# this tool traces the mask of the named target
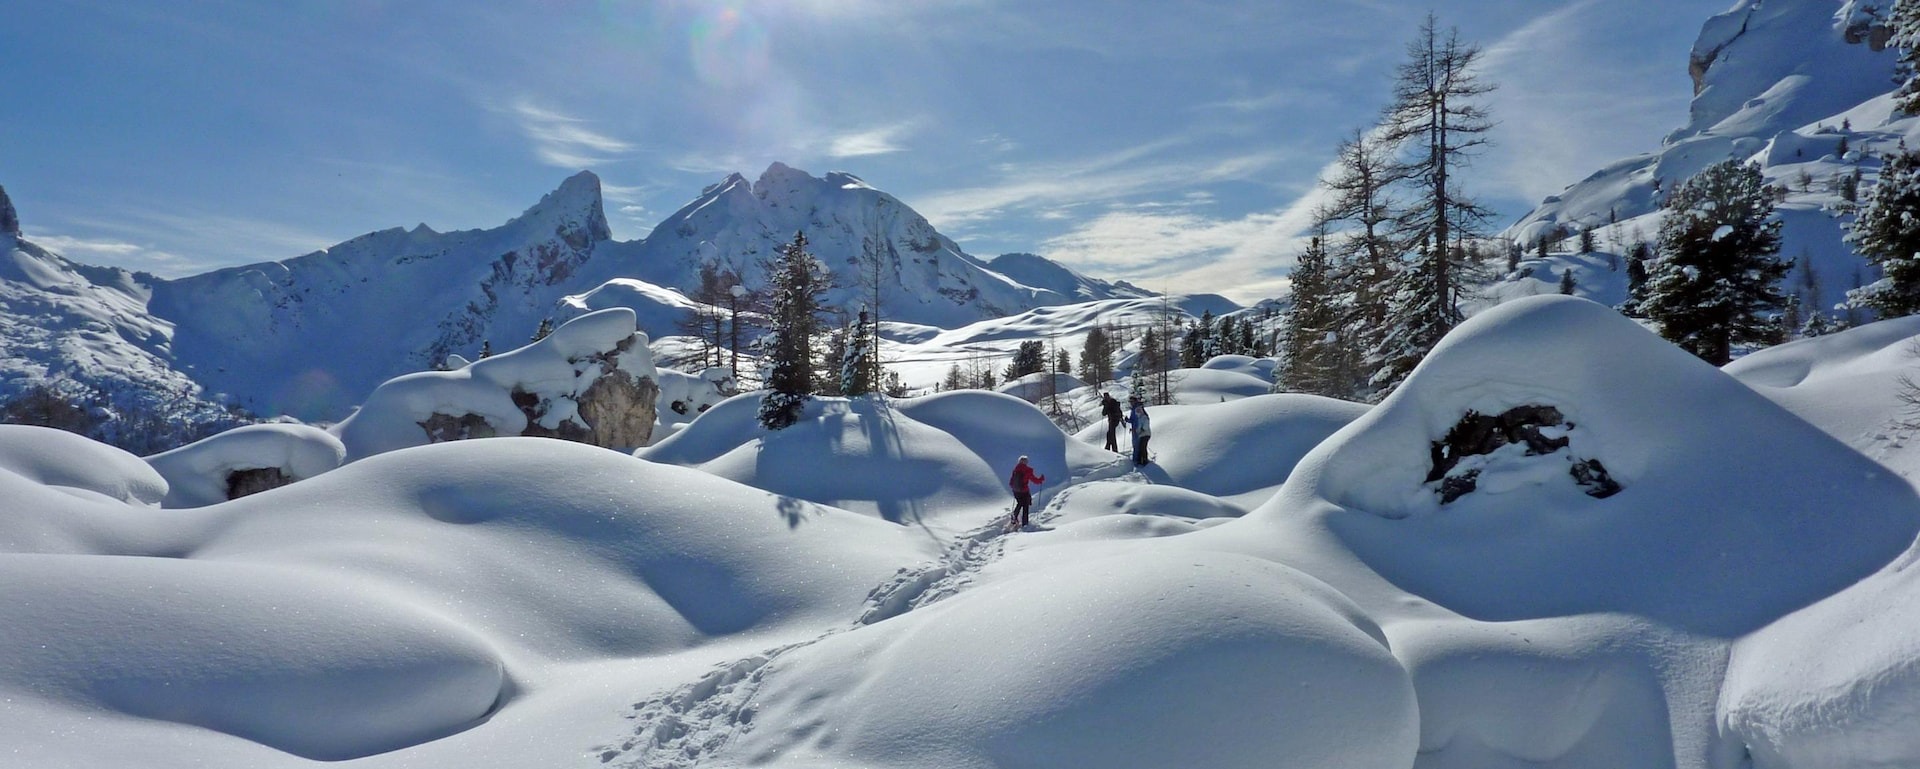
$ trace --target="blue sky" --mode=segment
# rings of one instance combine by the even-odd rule
[[[377,229],[425,222],[440,231],[498,226],[583,167],[602,176],[615,237],[632,240],[730,171],[753,177],[775,160],[815,173],[846,170],[901,198],[976,256],[1033,250],[1093,274],[1172,291],[1216,291],[1243,300],[1278,294],[1310,192],[1339,139],[1377,116],[1406,43],[1427,10],[1484,47],[1498,142],[1470,171],[1470,189],[1511,217],[1616,158],[1648,150],[1684,122],[1690,91],[1685,58],[1701,23],[1731,0],[1267,0],[1256,2],[957,0],[536,0],[514,3],[364,0],[170,3],[19,0],[7,3],[0,39],[0,180],[20,210],[26,235],[75,259],[177,276],[235,264],[292,257]]]

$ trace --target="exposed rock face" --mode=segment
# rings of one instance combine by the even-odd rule
[[[645,335],[636,332],[633,311],[620,308],[583,315],[527,346],[466,365],[457,371],[424,372],[394,380],[375,392],[361,414],[371,414],[411,402],[438,402],[437,410],[421,420],[414,411],[407,419],[422,431],[381,450],[428,443],[506,435],[554,438],[625,450],[647,445],[655,429],[662,377],[691,378],[654,368]],[[512,407],[502,408],[501,395]],[[347,424],[357,425],[360,414]]]
[[[1525,445],[1525,457],[1545,456],[1567,448],[1570,442],[1568,434],[1575,426],[1554,406],[1529,405],[1513,408],[1496,416],[1470,411],[1439,441],[1431,445],[1432,468],[1425,482],[1436,483],[1443,505],[1477,489],[1480,470],[1477,466],[1457,471],[1464,460],[1491,455],[1508,445]],[[1603,499],[1616,493],[1622,488],[1610,476],[1599,460],[1569,457],[1571,478],[1591,496]]]
[[[419,423],[431,443],[477,438],[496,437],[499,433],[497,429],[483,417],[470,413],[457,416],[436,412],[427,419]]]
[[[297,480],[282,471],[279,467],[235,470],[227,476],[227,498],[231,500],[291,484]]]
[[[632,448],[646,445],[651,437],[655,422],[659,388],[653,380],[626,376],[616,371],[603,376],[593,382],[578,398],[580,416],[590,427],[586,442],[609,448]]]
[[[3,186],[0,186],[0,235],[12,235],[16,237],[20,235],[20,227],[17,213],[5,191]]]

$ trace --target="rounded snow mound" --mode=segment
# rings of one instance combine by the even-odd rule
[[[1754,757],[1754,766],[1767,768],[1839,769],[1920,766],[1920,687],[1920,621],[1920,570],[1913,567],[1920,554],[1911,551],[1893,566],[1838,594],[1791,615],[1739,641],[1731,655],[1721,701],[1724,730],[1742,740]]]
[[[168,493],[168,481],[133,454],[65,431],[46,427],[0,424],[0,471],[9,472],[34,483],[85,498],[106,499],[134,504],[157,505]]]
[[[1200,367],[1205,370],[1228,371],[1261,378],[1271,383],[1277,359],[1269,358],[1256,358],[1244,355],[1220,355],[1209,359]]]
[[[1409,676],[1388,651],[1380,631],[1350,602],[1322,583],[1288,567],[1244,556],[1194,556],[1142,549],[1135,554],[1056,566],[1058,558],[1026,558],[1031,568],[939,604],[826,640],[775,661],[755,701],[754,724],[787,726],[749,731],[736,746],[743,754],[878,767],[1083,767],[1159,769],[1178,766],[1329,768],[1405,767],[1418,746],[1418,716]]]
[[[715,406],[681,431],[637,455],[654,462],[690,467],[771,492],[875,515],[894,522],[920,522],[958,510],[989,507],[1003,513],[1011,503],[1006,481],[1019,456],[1026,456],[1051,487],[1094,466],[1112,461],[1114,456],[1068,438],[1035,407],[1014,397],[981,391],[957,391],[910,399],[816,397],[808,401],[797,424],[771,432],[756,421],[761,392],[741,395]]]
[[[193,557],[304,566],[360,574],[395,591],[431,596],[439,610],[455,615],[502,644],[528,647],[547,658],[575,659],[667,651],[774,623],[857,616],[870,591],[904,566],[932,558],[932,546],[904,527],[759,491],[696,471],[667,466],[568,441],[529,437],[446,443],[379,455],[285,489],[224,504],[225,524]]]
[[[1580,298],[1552,296],[1514,301],[1473,317],[1444,339],[1395,394],[1311,452],[1264,514],[1315,509],[1321,499],[1345,509],[1324,514],[1333,530],[1370,566],[1404,588],[1476,619],[1503,620],[1604,611],[1643,612],[1684,628],[1729,635],[1743,633],[1871,574],[1898,554],[1920,529],[1920,498],[1897,477],[1723,373],[1651,334],[1609,308]]]
[[[475,725],[494,708],[507,684],[502,664],[485,642],[457,624],[345,581],[266,567],[172,559],[50,555],[0,556],[0,615],[7,616],[7,632],[0,634],[0,691],[217,730],[315,760],[346,760],[414,745]]]
[[[1220,497],[1257,496],[1241,503],[1250,506],[1262,502],[1283,484],[1301,458],[1330,435],[1367,412],[1369,406],[1317,396],[1296,394],[1263,394],[1223,402],[1147,407],[1154,431],[1149,446],[1154,464],[1145,471],[1156,481]],[[1102,446],[1106,427],[1103,419],[1075,434],[1078,440]],[[1124,420],[1117,430],[1117,441],[1122,451],[1131,451],[1128,428]]]
[[[274,470],[285,484],[307,479],[340,467],[346,452],[340,440],[325,430],[301,424],[258,424],[236,428],[145,459],[170,484],[162,505],[169,508],[196,507],[227,501],[232,495],[236,472]]]

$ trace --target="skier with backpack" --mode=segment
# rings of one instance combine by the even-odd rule
[[[1029,463],[1029,458],[1023,455],[1019,459],[1009,481],[1011,490],[1015,498],[1015,506],[1008,528],[1016,528],[1028,526],[1032,502],[1032,486],[1044,483],[1045,478],[1037,473]]]
[[[1117,442],[1117,429],[1123,418],[1120,402],[1114,398],[1112,394],[1103,392],[1101,396],[1101,403],[1102,415],[1106,418],[1107,426],[1105,436],[1105,450],[1118,453]]]

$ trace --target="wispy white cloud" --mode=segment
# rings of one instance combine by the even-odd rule
[[[1261,149],[1215,158],[1186,158],[1164,157],[1167,151],[1190,143],[1185,139],[1164,139],[1089,158],[1034,164],[1002,164],[998,169],[1002,177],[997,183],[931,194],[919,200],[915,208],[944,230],[961,231],[972,225],[1006,215],[1014,208],[1045,209],[1123,199],[1147,193],[1181,194],[1195,186],[1249,177],[1274,166],[1285,157],[1279,150]]]
[[[23,235],[30,242],[83,264],[110,266],[171,276],[175,276],[212,269],[214,262],[191,260],[159,248],[108,238],[86,238],[51,233],[29,232]]]
[[[907,122],[874,128],[829,138],[825,155],[836,159],[887,154],[904,151],[901,141],[912,129],[913,123]]]
[[[1285,284],[1285,273],[1293,261],[1298,227],[1282,213],[1258,213],[1227,220],[1187,211],[1123,210],[1108,212],[1069,233],[1048,240],[1043,244],[1047,256],[1095,274],[1122,278],[1152,289],[1176,292],[1216,291],[1231,285],[1234,298],[1243,300],[1277,295]]]
[[[1651,59],[1619,44],[1619,38],[1633,35],[1633,17],[1612,12],[1598,0],[1575,0],[1534,19],[1485,48],[1483,63],[1487,81],[1500,84],[1488,101],[1498,124],[1493,135],[1498,150],[1490,153],[1484,175],[1496,187],[1533,201],[1555,193],[1607,163],[1652,148],[1660,137],[1684,118],[1676,99],[1653,84],[1666,82],[1683,89],[1675,62]]]
[[[509,114],[515,118],[521,130],[532,141],[534,154],[544,163],[561,168],[576,169],[597,165],[618,159],[634,151],[635,145],[588,128],[588,121],[545,108],[523,99],[515,102],[508,109]]]

